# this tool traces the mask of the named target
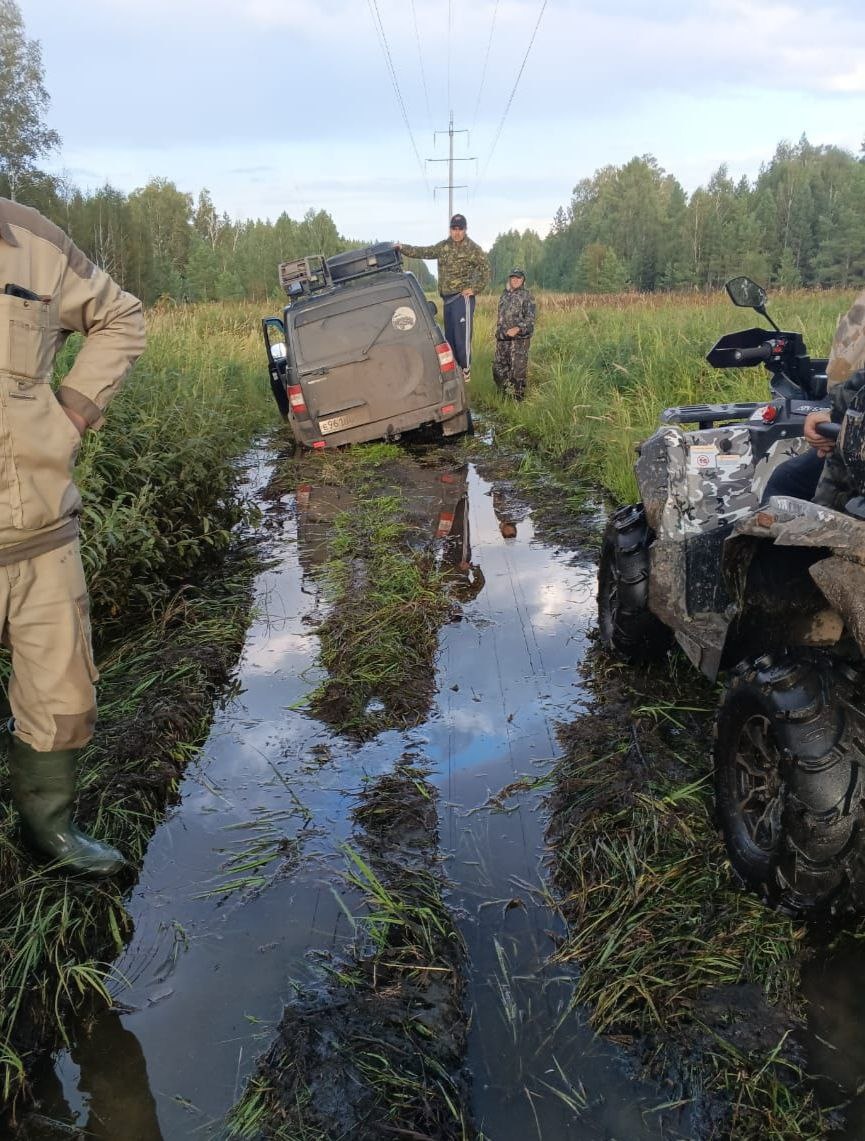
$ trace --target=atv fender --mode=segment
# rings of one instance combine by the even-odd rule
[[[865,565],[865,525],[848,515],[808,501],[784,496],[775,496],[763,507],[737,524],[728,546],[739,536],[751,536],[772,539],[777,545],[819,548],[828,548],[852,562]]]
[[[834,609],[840,616],[854,638],[861,653],[865,656],[865,566],[834,555],[815,564],[810,569],[811,576]]]

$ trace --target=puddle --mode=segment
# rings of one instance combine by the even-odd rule
[[[828,954],[818,949],[802,971],[803,992],[807,1001],[808,1029],[806,1044],[809,1073],[815,1081],[822,1105],[844,1107],[844,1127],[832,1134],[845,1141],[857,1141],[865,1135],[865,1090],[862,1083],[865,1070],[865,1040],[861,1030],[865,1016],[865,997],[861,982],[865,960],[865,950],[859,941],[842,940],[840,948]]]
[[[345,863],[338,846],[351,835],[351,801],[366,778],[388,772],[407,750],[421,759],[440,795],[440,843],[451,888],[446,902],[457,913],[468,951],[469,1056],[475,1125],[491,1140],[571,1137],[636,1139],[680,1136],[654,1114],[666,1095],[636,1080],[628,1058],[590,1032],[579,1013],[568,1012],[572,979],[546,966],[559,922],[544,901],[542,781],[557,754],[554,724],[572,719],[582,706],[577,670],[595,614],[593,563],[537,542],[528,510],[470,465],[457,472],[456,501],[444,507],[423,478],[417,528],[438,538],[465,586],[460,618],[441,630],[437,694],[426,722],[411,729],[388,731],[358,746],[301,712],[298,706],[316,683],[312,620],[324,612],[319,586],[310,571],[321,560],[320,539],[308,504],[323,501],[311,487],[266,508],[280,560],[258,581],[258,619],[250,629],[240,671],[241,694],[217,714],[202,757],[184,778],[181,803],[155,834],[129,905],[136,932],[117,968],[116,1010],[102,1015],[36,1082],[41,1115],[28,1122],[27,1137],[67,1137],[44,1118],[66,1121],[94,1138],[154,1141],[213,1135],[269,1042],[295,984],[314,984],[320,958],[346,947],[353,934],[344,909],[359,908],[339,877]],[[453,516],[444,536],[442,514]]]

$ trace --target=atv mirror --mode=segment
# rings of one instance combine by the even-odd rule
[[[740,307],[750,307],[760,312],[764,310],[767,299],[767,294],[764,288],[751,279],[745,276],[740,276],[727,281],[725,288],[734,304]]]

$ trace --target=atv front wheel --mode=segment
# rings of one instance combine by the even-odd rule
[[[652,537],[642,505],[631,505],[617,510],[610,519],[604,534],[599,565],[598,588],[598,614],[600,638],[605,648],[627,661],[634,663],[646,662],[664,656],[672,641],[671,633],[648,608],[649,580],[649,546]]]
[[[773,907],[796,917],[833,916],[862,911],[865,903],[865,815],[861,731],[846,703],[858,697],[850,669],[823,656],[802,651],[758,659],[739,666],[725,691],[716,717],[714,751],[716,811],[732,866],[742,881]]]

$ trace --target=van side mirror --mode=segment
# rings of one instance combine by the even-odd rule
[[[431,300],[427,300],[427,304],[430,312],[432,316],[437,316],[437,306],[435,302]]]

